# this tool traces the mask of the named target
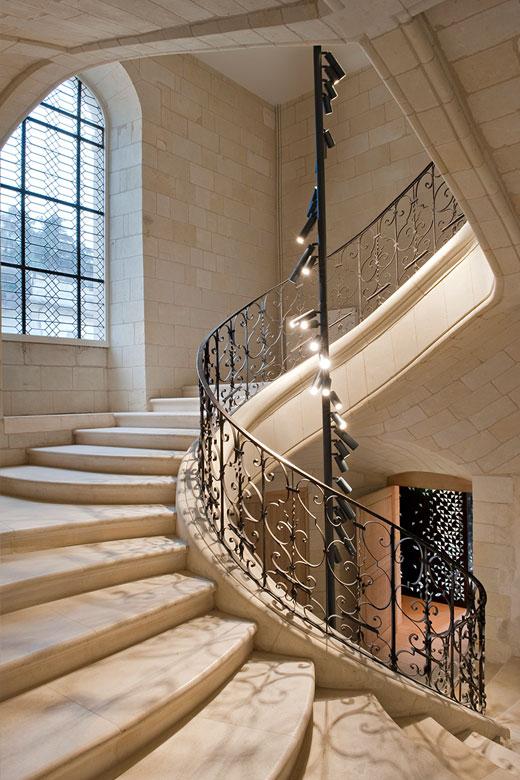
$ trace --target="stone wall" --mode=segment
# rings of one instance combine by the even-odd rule
[[[347,77],[337,86],[339,96],[333,103],[333,114],[325,119],[325,127],[330,128],[337,145],[327,154],[327,220],[329,252],[356,234],[393,200],[428,163],[426,152],[408,124],[402,112],[374,69],[371,67]],[[314,109],[312,93],[285,104],[281,110],[282,139],[281,162],[282,189],[283,263],[285,273],[289,272],[299,253],[295,238],[302,225],[315,178],[314,167]]]
[[[273,108],[240,86],[190,56],[173,56],[129,62],[126,67],[139,95],[143,114],[143,184],[145,349],[147,397],[165,395],[195,381],[195,359],[198,346],[209,330],[232,312],[276,282],[276,221],[275,120]]]
[[[108,407],[107,362],[108,358],[107,349],[102,347],[81,346],[24,341],[3,340],[3,374],[4,382],[3,399],[4,415],[9,416],[66,413],[81,413],[105,411]]]

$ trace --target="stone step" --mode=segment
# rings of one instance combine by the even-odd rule
[[[60,504],[31,501],[9,496],[0,496],[0,549],[2,557],[15,553],[144,536],[174,535],[176,526],[176,516],[173,507],[157,505],[114,505]]]
[[[156,398],[150,399],[149,403],[153,412],[187,412],[199,414],[200,410],[200,401],[199,401],[198,392],[196,397],[183,397],[161,398]]]
[[[470,747],[448,731],[431,717],[403,719],[399,721],[403,732],[419,746],[429,751],[448,771],[461,780],[481,780],[485,778],[493,778],[493,780],[510,780],[511,776],[507,771],[499,769],[497,765]]]
[[[129,428],[133,427],[140,428],[161,428],[184,429],[197,429],[200,422],[200,416],[198,411],[188,411],[184,410],[173,412],[162,411],[142,412],[129,412],[115,413],[114,416],[117,426]]]
[[[76,443],[80,444],[137,448],[150,448],[173,451],[186,451],[199,436],[199,429],[163,428],[111,427],[109,428],[79,429],[74,432],[74,438]]]
[[[320,688],[316,693],[313,711],[313,728],[308,759],[303,750],[301,761],[298,766],[300,773],[294,775],[308,780],[336,780],[340,778],[362,778],[366,780],[435,780],[451,780],[457,776],[444,767],[437,755],[408,737],[390,717],[373,694],[361,691],[343,691],[338,693]]]
[[[178,539],[162,536],[109,541],[95,544],[77,545],[51,550],[46,550],[8,556],[0,568],[0,595],[2,610],[5,613],[92,590],[109,587],[116,584],[181,570],[185,567],[187,549],[185,543]]]
[[[175,499],[176,477],[166,476],[99,473],[31,465],[0,468],[0,493],[40,501],[54,501],[60,503],[98,503],[115,504],[173,503]]]
[[[77,780],[97,778],[173,726],[217,690],[245,661],[251,651],[255,624],[214,613],[194,619],[0,704],[1,739],[4,777],[10,780],[25,780],[29,778],[73,778]],[[180,776],[173,770],[168,776]]]
[[[500,768],[515,774],[520,778],[520,754],[512,750],[507,747],[489,739],[476,732],[473,732],[464,739],[464,743],[470,748],[475,751]]]
[[[2,652],[0,662],[0,700],[13,696],[180,624],[212,610],[214,598],[214,585],[208,580],[181,573],[174,573],[125,583],[73,596],[9,613],[2,618]]]
[[[28,450],[29,464],[87,471],[120,474],[176,475],[185,452],[183,451],[171,452],[153,449],[87,445],[82,444],[33,448]]]
[[[311,662],[259,654],[254,654],[216,696],[192,718],[172,735],[121,775],[126,780],[161,780],[173,776],[187,780],[212,780],[219,777],[228,780],[262,780],[288,777],[299,753],[312,712],[314,689],[314,670]]]

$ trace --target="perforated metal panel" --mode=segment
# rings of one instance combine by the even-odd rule
[[[2,331],[6,333],[98,340],[105,339],[104,217],[104,120],[102,111],[94,95],[78,78],[74,77],[56,87],[14,132],[0,153],[0,245],[2,304]]]

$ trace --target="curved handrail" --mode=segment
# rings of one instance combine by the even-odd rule
[[[221,542],[243,570],[287,610],[298,613],[303,620],[395,670],[475,710],[484,711],[484,625],[485,591],[478,579],[447,554],[314,477],[260,441],[235,420],[232,414],[266,383],[285,373],[289,368],[306,359],[303,340],[287,350],[287,322],[306,305],[303,289],[286,279],[219,323],[199,348],[197,363],[201,400],[201,435],[199,449],[199,472],[201,492],[208,517]],[[404,609],[400,565],[405,555],[413,553],[417,563],[413,581],[408,583],[414,593]],[[449,626],[440,628],[437,620],[441,601],[449,606]],[[326,516],[333,517],[333,542],[325,542]],[[367,229],[385,216],[383,212]],[[399,197],[388,208],[396,208]],[[330,256],[349,246],[350,241]],[[432,172],[432,163],[424,170]]]

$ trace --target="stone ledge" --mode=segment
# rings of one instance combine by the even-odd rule
[[[77,428],[90,427],[109,427],[115,425],[115,419],[112,413],[107,412],[99,413],[89,413],[34,415],[4,417],[4,433],[8,435],[12,434],[70,430]]]

